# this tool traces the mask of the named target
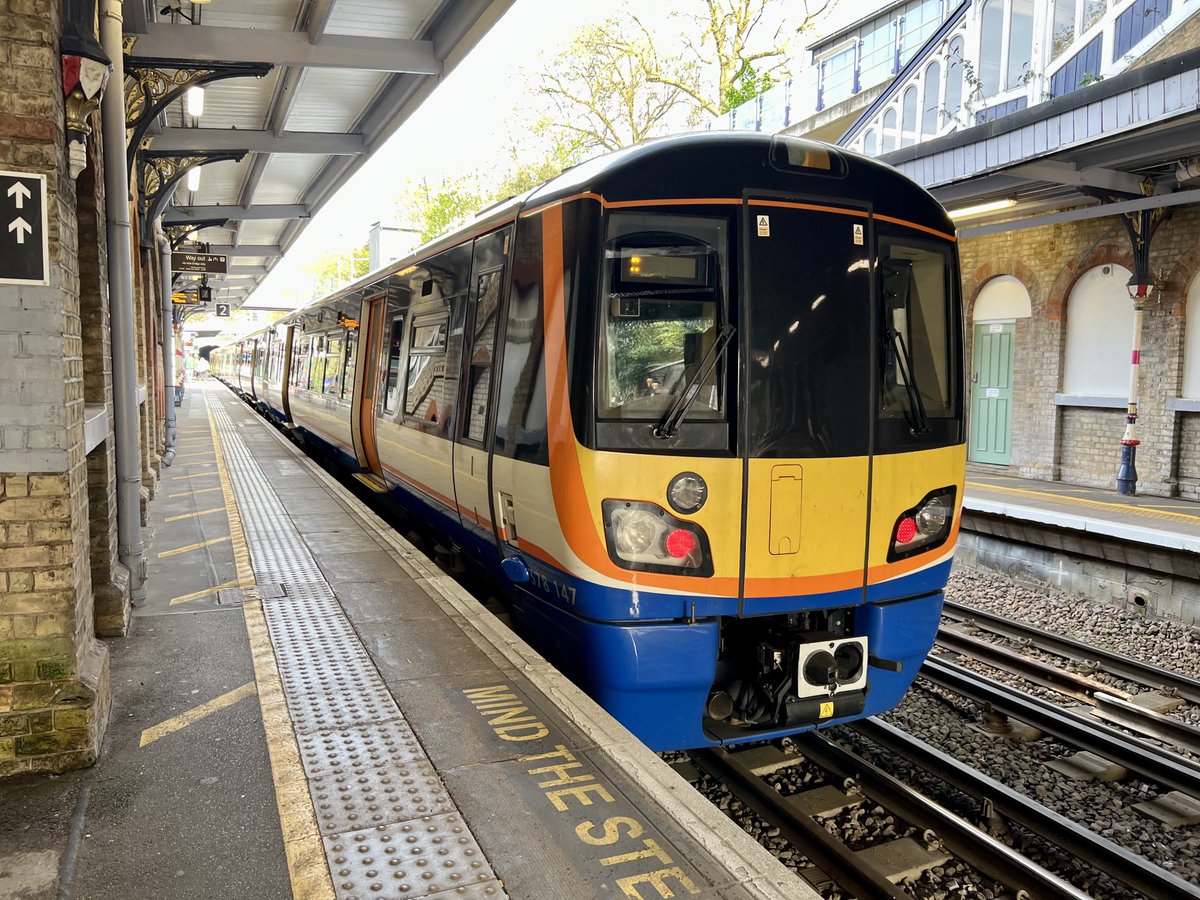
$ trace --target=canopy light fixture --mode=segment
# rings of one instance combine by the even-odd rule
[[[194,165],[187,171],[187,189],[192,192],[198,191],[200,185],[201,167],[198,165]]]
[[[999,199],[948,211],[948,215],[954,220],[999,211],[1016,205],[1017,201],[1011,197]]]
[[[188,89],[186,93],[186,110],[189,115],[198,118],[203,115],[204,109],[205,92],[203,87],[197,86],[193,86]]]

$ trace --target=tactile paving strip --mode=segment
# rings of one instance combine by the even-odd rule
[[[336,895],[344,899],[375,897],[404,898],[419,897],[492,882],[495,878],[480,849],[457,813],[359,831],[324,839],[330,857]]]
[[[347,619],[335,596],[239,431],[219,405],[209,404],[232,479],[256,581],[270,586],[262,607],[331,870],[338,897],[420,897],[437,893],[445,897],[494,898],[506,896],[491,868]],[[264,456],[276,447],[258,442]]]

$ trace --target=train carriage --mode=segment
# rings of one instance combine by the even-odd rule
[[[881,712],[898,703],[933,642],[959,521],[965,462],[962,314],[953,225],[934,199],[894,170],[867,158],[799,138],[706,133],[650,142],[585,163],[398,262],[282,319],[275,327],[216,352],[217,371],[270,416],[407,511],[503,585],[518,630],[646,743],[658,750],[774,737]],[[247,390],[245,356],[254,360]]]

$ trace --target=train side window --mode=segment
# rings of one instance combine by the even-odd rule
[[[311,364],[308,383],[308,390],[318,392],[321,388],[325,362],[325,336],[316,336],[312,340]]]
[[[358,336],[356,330],[348,332],[345,369],[341,394],[343,398],[349,399],[353,392],[356,368]]]
[[[344,363],[344,340],[342,335],[327,338],[326,347],[326,359],[322,392],[327,395],[340,396]]]
[[[398,404],[400,379],[400,364],[404,333],[404,315],[398,315],[393,318],[389,330],[389,338],[386,373],[384,387],[384,403],[385,411],[390,414],[395,412]]]
[[[307,385],[308,379],[310,340],[305,336],[299,336],[294,339],[293,348],[293,353],[290,372],[290,384],[294,387],[300,388]]]
[[[475,300],[471,307],[473,314],[471,325],[471,352],[467,374],[466,414],[463,426],[463,439],[482,445],[485,434],[501,290],[503,268],[480,274],[476,286]]]
[[[405,418],[431,424],[437,424],[443,421],[447,412],[444,392],[446,368],[446,347],[448,331],[448,317],[445,311],[426,315],[414,317],[409,345],[408,371],[406,381],[404,407]]]

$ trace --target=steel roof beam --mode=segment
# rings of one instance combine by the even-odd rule
[[[212,128],[168,128],[154,138],[153,151],[185,151],[202,153],[238,149],[258,153],[280,153],[334,155],[357,155],[367,152],[362,135],[321,132],[287,132],[277,135],[270,131]]]
[[[278,245],[273,244],[267,245],[239,245],[209,244],[208,253],[221,254],[233,257],[254,257],[275,258],[282,255],[282,248]]]
[[[959,239],[971,238],[1047,225],[1120,215],[1129,212],[1182,205],[1200,202],[1200,188],[1169,194],[1161,194],[1145,198],[1078,208],[1063,212],[1040,215],[989,225],[959,228],[956,233]]]
[[[1079,168],[1075,163],[1050,160],[1039,160],[1018,165],[1005,170],[1009,174],[1036,180],[1041,180],[1072,187],[1096,187],[1136,196],[1143,196],[1142,185],[1143,179],[1136,175],[1112,169],[1100,167]]]
[[[310,217],[309,207],[303,204],[273,204],[275,205],[237,206],[210,205],[173,207],[163,217],[164,225],[173,225],[188,224],[198,219],[223,217],[230,221],[243,220],[301,219]]]
[[[179,25],[156,23],[149,26],[148,33],[136,42],[133,53],[139,58],[178,62],[182,60],[205,62],[233,60],[284,65],[341,68],[387,72],[405,72],[430,75],[441,75],[443,65],[435,56],[432,41],[390,39],[341,35],[325,35],[319,45],[312,43],[308,33],[228,27]]]

